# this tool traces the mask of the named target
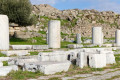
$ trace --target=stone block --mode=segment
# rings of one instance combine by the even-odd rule
[[[33,49],[36,50],[44,49],[48,49],[49,48],[48,45],[33,45]]]
[[[39,71],[43,73],[48,75],[49,74],[54,74],[58,72],[67,71],[68,71],[68,70],[70,66],[71,62],[67,61],[63,62],[43,62],[29,63],[25,63],[23,70],[25,70],[33,72]]]
[[[14,65],[10,66],[8,66],[0,67],[0,76],[8,76],[6,75],[12,71],[12,70],[17,71],[18,70],[18,66]]]
[[[79,54],[78,52],[78,58],[76,60],[76,65],[80,67],[81,68],[83,68],[85,65],[85,61],[88,59],[85,59],[85,53],[84,52],[80,52]]]
[[[8,56],[14,55],[21,56],[25,55],[29,55],[31,54],[27,52],[29,51],[23,50],[12,50],[8,51],[2,51],[0,52]]]
[[[67,53],[66,55],[64,51],[59,51],[57,52],[42,52],[38,54],[38,59],[41,61],[67,61]]]
[[[89,66],[92,68],[102,68],[106,66],[106,54],[90,54],[89,57]]]
[[[75,49],[78,48],[82,48],[84,46],[81,44],[69,44],[68,47],[69,48]]]
[[[110,53],[108,54],[106,54],[106,64],[112,64],[116,63],[114,54]]]
[[[11,45],[12,49],[15,50],[31,50],[32,49],[32,45]]]
[[[0,57],[0,61],[2,62],[3,61],[7,61],[11,58],[7,57]]]

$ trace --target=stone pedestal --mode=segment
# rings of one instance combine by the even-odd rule
[[[116,46],[120,46],[120,30],[116,30],[116,34],[115,39]]]
[[[49,48],[60,48],[60,44],[61,46],[60,41],[61,37],[60,36],[60,21],[56,20],[51,20],[50,22],[49,20],[48,29],[48,42]]]
[[[103,36],[102,27],[93,27],[92,30],[92,44],[99,45],[100,47],[103,43]]]
[[[76,34],[76,42],[77,44],[81,44],[81,34]]]
[[[0,50],[9,50],[9,24],[8,17],[5,15],[0,15]]]

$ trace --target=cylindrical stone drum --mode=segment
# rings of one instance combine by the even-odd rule
[[[102,27],[93,27],[92,30],[92,43],[96,45],[102,45],[103,43],[103,36]]]
[[[61,36],[60,29],[60,21],[56,20],[51,20],[50,22],[49,20],[48,27],[48,44],[49,48],[60,48],[61,44],[60,45],[61,41],[60,43],[61,39],[61,38],[60,34]]]
[[[120,30],[116,30],[115,38],[116,46],[120,46]]]
[[[0,15],[0,50],[9,50],[9,21],[7,16],[5,15]]]
[[[76,42],[77,44],[81,44],[81,34],[77,33],[79,34],[76,34]]]

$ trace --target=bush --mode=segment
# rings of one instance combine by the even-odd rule
[[[32,6],[29,0],[0,0],[0,14],[4,14],[8,16],[9,17],[9,21],[12,23],[16,23],[21,26],[23,26],[32,25],[34,22],[33,23],[34,19],[33,21],[34,17],[35,16],[31,15],[32,10]]]

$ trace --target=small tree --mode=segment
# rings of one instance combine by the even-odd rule
[[[0,14],[3,14],[8,15],[9,19],[11,23],[17,23],[19,25],[24,26],[31,25],[35,22],[32,21],[33,17],[32,15],[31,17],[32,6],[29,0],[0,0]]]

